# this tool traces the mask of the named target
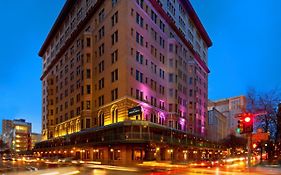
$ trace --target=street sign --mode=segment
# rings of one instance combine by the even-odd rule
[[[252,141],[256,142],[263,141],[267,141],[269,138],[269,134],[267,133],[255,133],[257,134],[252,134]]]

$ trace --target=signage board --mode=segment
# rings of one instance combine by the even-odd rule
[[[128,109],[128,116],[131,117],[131,116],[140,115],[142,112],[141,106],[138,106]]]
[[[253,134],[252,137],[252,141],[257,141],[255,142],[263,141],[267,141],[269,138],[269,134],[267,133],[255,133],[257,134]]]

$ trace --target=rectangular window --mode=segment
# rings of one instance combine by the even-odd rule
[[[91,85],[87,85],[86,88],[86,90],[87,94],[91,94]]]
[[[99,23],[101,23],[105,17],[105,12],[103,8],[99,13]]]
[[[111,82],[114,82],[118,80],[118,69],[117,69],[112,72],[111,73]]]
[[[99,56],[102,56],[104,53],[104,49],[105,51],[104,47],[104,43],[100,45],[99,48]]]
[[[103,78],[99,80],[99,90],[104,88],[104,78]]]
[[[100,28],[98,32],[99,39],[103,38],[105,34],[105,31],[104,26]]]
[[[136,54],[136,61],[140,63],[141,64],[143,64],[143,56],[144,55],[140,54],[141,53],[137,51]]]
[[[112,45],[113,45],[118,42],[118,31],[116,31],[111,35]]]
[[[112,7],[113,7],[117,4],[118,0],[112,0]]]
[[[118,22],[118,10],[111,18],[112,27],[116,25]]]
[[[90,128],[91,127],[90,123],[90,119],[86,119],[86,128]]]
[[[99,107],[100,106],[104,105],[104,96],[103,95],[98,98],[99,103]]]
[[[136,70],[136,80],[142,83],[143,81],[143,73],[139,72],[141,71]]]
[[[144,0],[137,0],[137,4],[142,8],[143,8]]]
[[[118,88],[117,88],[111,91],[111,100],[113,101],[117,99],[118,99]]]
[[[151,19],[155,22],[153,23],[157,24],[157,17],[156,13],[152,10],[151,11]]]
[[[87,47],[91,47],[91,38],[87,38],[86,41],[86,45]]]
[[[91,70],[89,69],[86,70],[86,75],[87,79],[90,79],[91,77]]]
[[[104,61],[101,61],[99,64],[99,73],[103,72],[104,70]]]
[[[118,50],[115,50],[111,55],[111,62],[113,65],[116,61],[117,63],[118,57]]]
[[[137,89],[136,90],[136,99],[143,101],[143,92]]]
[[[160,19],[160,23],[159,26],[160,24],[160,28],[164,33],[165,31],[165,25]]]
[[[140,25],[142,28],[143,26],[143,19],[137,12],[136,15],[136,23]]]
[[[159,43],[161,47],[165,49],[165,41],[161,36],[159,42]]]
[[[143,46],[143,36],[138,33],[137,31],[136,34],[136,42],[141,45]]]

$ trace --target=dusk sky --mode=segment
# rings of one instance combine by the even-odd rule
[[[280,10],[281,4],[281,0],[271,0],[269,1],[259,0],[191,0],[192,3],[213,42],[213,46],[209,50],[209,66],[211,71],[209,79],[209,99],[218,99],[245,94],[248,87],[255,87],[259,90],[264,91],[270,90],[281,86],[281,15]],[[0,7],[0,19],[1,23],[0,34],[0,61],[1,65],[0,74],[0,120],[5,119],[23,118],[33,123],[33,132],[41,133],[41,84],[40,79],[41,73],[41,61],[38,52],[65,1],[35,0],[27,0],[23,1],[5,1]]]

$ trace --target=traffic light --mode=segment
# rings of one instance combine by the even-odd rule
[[[239,117],[238,121],[237,132],[241,134],[249,133],[253,132],[253,115],[250,113],[242,113],[244,114],[240,114]]]
[[[243,132],[243,120],[239,119],[238,118],[238,123],[236,131],[238,132],[236,133],[242,134]]]
[[[253,118],[251,114],[247,114],[244,118],[243,125],[243,132],[246,133],[252,133],[253,131]]]

